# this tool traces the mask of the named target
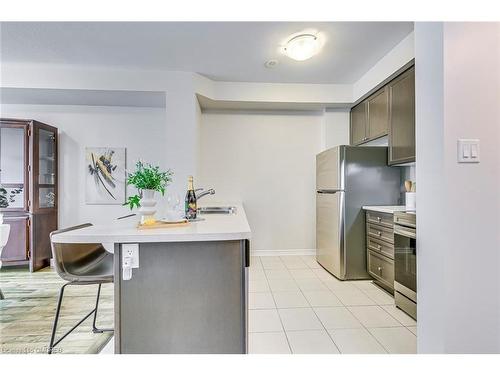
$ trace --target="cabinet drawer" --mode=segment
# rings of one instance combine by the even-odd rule
[[[393,228],[383,227],[385,226],[376,225],[368,223],[367,226],[367,235],[377,239],[383,240],[388,242],[392,244],[394,243],[394,239]]]
[[[369,236],[367,238],[367,245],[369,249],[370,250],[374,251],[392,259],[394,259],[394,245],[384,241],[380,240],[378,240]]]
[[[393,215],[391,214],[372,211],[367,211],[366,215],[366,219],[368,223],[376,224],[393,228]]]
[[[382,255],[380,255],[368,249],[368,255],[367,259],[368,263],[368,271],[370,275],[385,285],[393,289],[394,287],[394,261]]]

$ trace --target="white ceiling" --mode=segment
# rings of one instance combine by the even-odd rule
[[[137,22],[45,23],[3,23],[1,25],[1,61],[110,66],[196,72],[215,80],[230,81],[299,83],[352,83],[358,80],[363,74],[413,30],[413,22],[331,22],[327,23],[281,22],[181,22],[141,23]],[[291,60],[279,52],[280,45],[289,35],[307,29],[314,29],[323,34],[326,41],[321,53],[306,61],[300,62]],[[278,59],[280,64],[271,70],[263,66],[268,59]]]

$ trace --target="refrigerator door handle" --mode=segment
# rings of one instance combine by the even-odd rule
[[[338,189],[321,189],[316,191],[318,192],[316,193],[321,194],[335,194],[335,193],[343,191],[344,190]]]

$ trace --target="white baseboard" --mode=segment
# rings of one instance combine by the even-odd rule
[[[272,250],[251,250],[251,255],[254,256],[276,256],[297,255],[315,255],[316,253],[316,249],[274,249]]]

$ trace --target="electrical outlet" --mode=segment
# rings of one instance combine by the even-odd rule
[[[139,245],[137,244],[123,244],[122,247],[122,261],[125,262],[127,257],[127,263],[129,263],[129,267],[132,268],[139,268]]]

